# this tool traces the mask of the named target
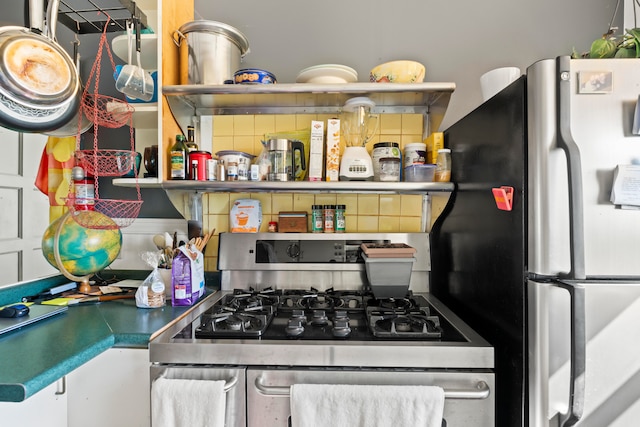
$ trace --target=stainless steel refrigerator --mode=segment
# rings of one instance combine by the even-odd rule
[[[636,426],[640,417],[640,211],[637,206],[640,194],[640,152],[636,107],[640,93],[640,59],[573,60],[566,56],[534,62],[522,77],[445,130],[445,146],[452,149],[452,178],[457,188],[431,231],[432,265],[431,290],[495,346],[497,426]]]

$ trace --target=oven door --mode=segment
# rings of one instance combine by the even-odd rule
[[[225,407],[225,426],[230,427],[246,427],[246,409],[245,386],[246,382],[245,371],[245,367],[224,367],[209,365],[152,365],[151,370],[151,381],[154,381],[161,376],[168,379],[180,379],[207,380],[211,381],[220,380],[224,380],[226,383],[224,388],[226,396]],[[152,410],[152,420],[154,414]]]
[[[443,426],[458,426],[493,427],[495,422],[494,375],[491,371],[475,371],[471,372],[453,371],[420,370],[414,369],[400,370],[378,369],[354,370],[306,369],[265,369],[248,367],[247,372],[247,405],[249,409],[247,417],[248,427],[288,427],[290,423],[290,408],[289,389],[292,384],[342,384],[365,385],[433,385],[442,387],[445,392],[445,400]]]

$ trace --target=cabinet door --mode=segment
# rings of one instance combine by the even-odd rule
[[[68,376],[68,400],[69,408],[68,427],[85,427],[89,424],[93,427],[111,427],[116,426],[139,427],[150,427],[150,387],[149,376],[150,366],[148,349],[129,349],[113,348],[108,350],[71,372]]]
[[[41,239],[49,223],[49,204],[48,197],[39,191],[34,185],[35,179],[43,149],[47,141],[47,137],[39,134],[23,134],[0,127],[0,140],[2,144],[3,167],[0,173],[0,224],[0,269],[3,273],[0,277],[0,286],[56,273],[58,272],[46,262],[41,250]]]
[[[67,427],[67,395],[65,391],[65,378],[62,378],[29,398],[22,402],[0,402],[1,425],[30,426]]]

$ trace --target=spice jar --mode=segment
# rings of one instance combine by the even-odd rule
[[[344,205],[336,205],[335,214],[335,232],[337,233],[341,233],[345,232],[346,221],[345,218],[345,212],[346,206]]]
[[[322,233],[324,229],[324,214],[322,205],[312,205],[312,233]]]
[[[324,226],[323,231],[326,233],[333,233],[335,230],[335,205],[324,205],[323,211],[324,217]]]
[[[451,177],[451,149],[439,149],[438,152],[436,164],[436,169],[434,177],[434,182],[449,182]]]
[[[270,221],[268,224],[268,232],[277,232],[278,230],[278,223],[275,221]]]
[[[230,160],[226,166],[226,175],[227,181],[237,181],[238,179],[238,163],[236,162],[231,162]]]
[[[83,168],[78,166],[72,167],[72,174],[74,193],[74,210],[95,210],[95,182],[94,178],[86,176]]]

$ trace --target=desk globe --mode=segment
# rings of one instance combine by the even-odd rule
[[[112,219],[101,213],[94,211],[77,211],[72,213],[68,213],[51,223],[44,233],[42,240],[42,251],[49,264],[58,269],[66,276],[74,280],[79,278],[68,276],[87,276],[102,270],[113,262],[120,252],[122,243],[122,235],[118,226]],[[59,254],[59,262],[57,262],[54,247],[56,240],[58,240],[57,247]]]

